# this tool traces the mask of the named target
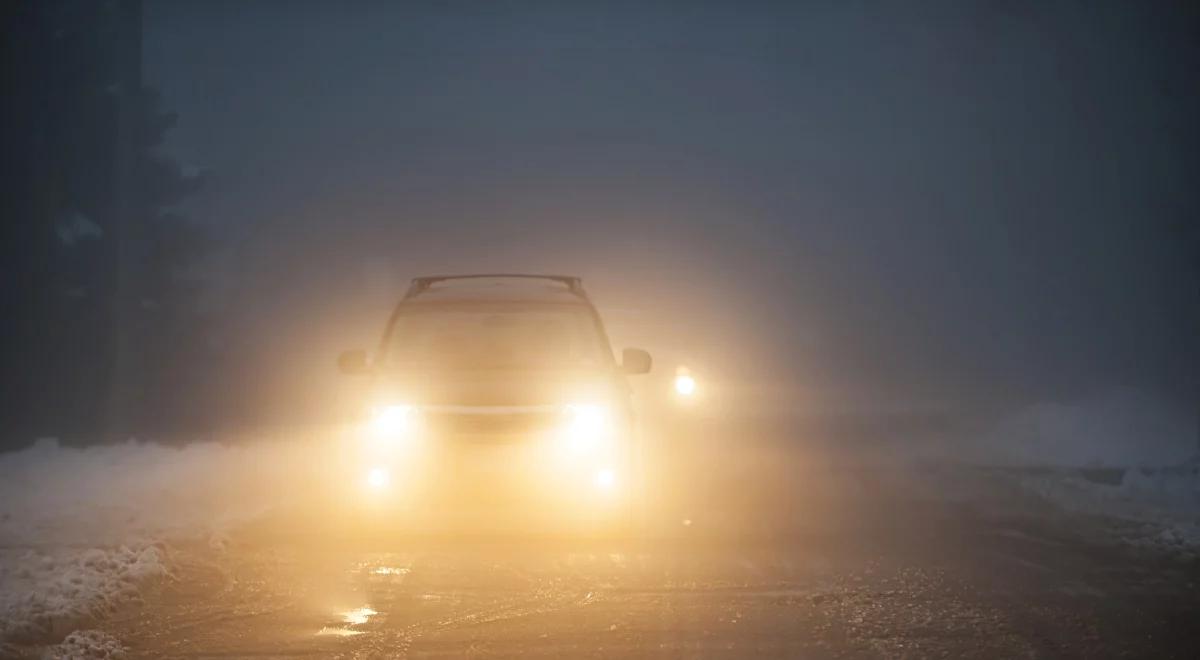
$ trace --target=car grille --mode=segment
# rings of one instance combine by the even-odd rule
[[[488,412],[428,411],[425,416],[426,427],[434,434],[451,438],[469,439],[484,442],[514,441],[544,433],[552,429],[559,422],[560,414],[555,410],[540,407],[534,410],[514,412]]]

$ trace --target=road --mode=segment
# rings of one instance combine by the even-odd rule
[[[961,469],[859,468],[768,461],[743,467],[756,474],[685,469],[663,492],[638,538],[600,539],[537,536],[447,537],[333,535],[248,528],[215,549],[205,544],[173,548],[177,579],[148,594],[144,605],[116,616],[103,625],[137,657],[328,657],[351,658],[450,656],[873,657],[1200,657],[1200,579],[1194,559],[1140,553],[1107,540],[1103,521],[1068,517],[1012,490],[994,477]]]

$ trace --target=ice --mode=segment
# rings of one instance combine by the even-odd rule
[[[94,548],[83,550],[68,548],[49,550],[21,550],[5,549],[0,555],[0,579],[4,586],[0,601],[0,642],[35,644],[57,641],[78,628],[92,625],[122,607],[139,601],[142,588],[149,583],[170,576],[165,548],[151,545],[142,547]]]
[[[1067,511],[1110,518],[1120,522],[1120,538],[1133,545],[1170,551],[1195,552],[1200,546],[1200,464],[1197,460],[1199,431],[1193,410],[1173,405],[1142,392],[1116,390],[1088,398],[1032,405],[1012,415],[970,443],[979,463],[1012,467],[1020,486]]]
[[[1090,478],[1086,472],[1064,471],[1024,475],[1020,485],[1067,511],[1105,517],[1128,523],[1116,529],[1119,539],[1132,545],[1164,551],[1194,554],[1200,552],[1200,466],[1194,463],[1164,468],[1132,468],[1124,470],[1118,483],[1108,483]]]
[[[172,560],[175,544],[194,541],[216,553],[227,547],[230,529],[269,510],[288,489],[280,485],[298,477],[300,464],[316,464],[303,443],[285,441],[226,445],[213,442],[197,443],[180,448],[137,442],[82,448],[61,447],[54,439],[42,439],[24,451],[0,455],[0,655],[6,656],[13,645],[29,648],[49,647],[49,657],[120,657],[120,645],[96,631],[84,632],[121,608],[140,604],[147,589],[172,578]]]
[[[126,650],[117,639],[99,630],[83,630],[73,632],[60,643],[49,648],[42,656],[47,660],[117,660],[126,657]]]

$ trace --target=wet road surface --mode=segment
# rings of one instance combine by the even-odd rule
[[[178,577],[150,595],[144,606],[104,625],[138,657],[331,657],[352,658],[450,656],[873,657],[1200,657],[1200,581],[1194,559],[1139,554],[1106,541],[1098,521],[1064,517],[974,475],[949,472],[914,475],[862,470],[818,492],[786,479],[793,490],[709,488],[709,497],[659,507],[638,539],[593,540],[531,536],[477,538],[361,537],[243,532],[219,549],[181,546],[173,550]],[[990,497],[929,497],[930,493],[962,492],[964,483]],[[809,495],[805,508],[785,505]]]

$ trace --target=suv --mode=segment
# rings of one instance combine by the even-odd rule
[[[577,277],[517,274],[484,274],[416,278],[389,320],[373,360],[362,350],[343,352],[338,361],[341,372],[371,377],[369,417],[358,429],[362,486],[374,503],[436,513],[438,520],[472,511],[487,511],[486,520],[497,520],[496,511],[506,509],[525,520],[546,515],[582,520],[625,518],[631,510],[638,466],[630,388],[625,375],[649,373],[652,358],[643,350],[627,347],[617,365],[599,316]]]

